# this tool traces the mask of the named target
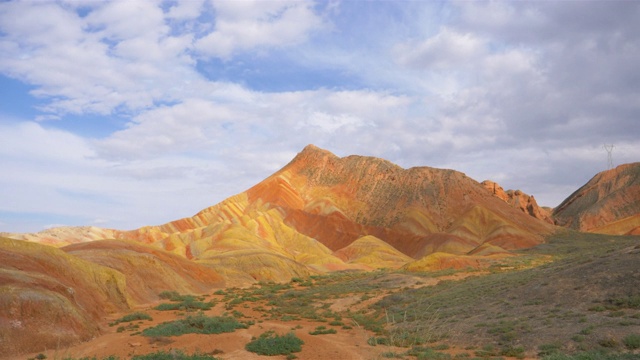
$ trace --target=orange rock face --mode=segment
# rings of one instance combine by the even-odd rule
[[[596,175],[588,182],[565,200],[552,212],[556,224],[578,230],[599,233],[623,235],[640,234],[640,163],[632,163],[618,166],[614,169],[601,172]]]
[[[543,208],[538,205],[533,195],[529,195],[519,190],[509,190],[505,191],[499,184],[489,180],[485,180],[481,184],[495,196],[503,200],[515,208],[533,217],[544,221],[553,224],[554,222],[551,216],[551,211],[546,208]]]

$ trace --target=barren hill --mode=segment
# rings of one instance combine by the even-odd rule
[[[422,167],[405,169],[382,159],[360,156],[340,157],[310,144],[288,164],[274,174],[245,192],[232,197],[189,218],[118,234],[119,238],[132,239],[157,246],[215,268],[232,280],[247,281],[255,279],[282,280],[294,276],[344,269],[372,268],[370,255],[392,247],[407,259],[419,259],[434,252],[442,252],[464,257],[480,252],[487,255],[533,246],[541,242],[544,235],[553,232],[553,226],[527,215],[494,196],[476,181],[457,171]],[[354,241],[369,235],[381,240],[379,248],[371,241],[349,247]],[[368,263],[352,260],[368,258]],[[401,266],[401,261],[391,263]]]
[[[556,224],[578,230],[598,233],[624,235],[640,234],[640,163],[633,163],[618,166],[614,169],[601,172],[596,175],[589,181],[565,200],[554,210],[553,215]]]

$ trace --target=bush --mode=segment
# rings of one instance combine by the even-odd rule
[[[277,355],[289,355],[292,353],[301,351],[301,346],[305,343],[293,333],[289,333],[285,335],[277,335],[272,330],[264,333],[258,338],[251,341],[245,347],[246,350],[252,352],[262,355],[272,356]]]
[[[334,329],[330,328],[328,329],[324,326],[319,326],[313,331],[308,333],[311,335],[316,335],[331,334],[335,334],[338,332]]]
[[[629,334],[623,338],[623,343],[628,349],[632,350],[639,349],[640,347],[640,334]]]
[[[195,353],[197,354],[187,355],[179,350],[174,350],[167,352],[161,351],[144,355],[138,355],[133,357],[132,360],[216,360],[218,359],[210,355],[201,354]]]
[[[200,313],[195,316],[189,316],[183,319],[169,322],[165,322],[154,327],[143,330],[142,335],[150,337],[167,336],[178,336],[189,333],[204,334],[215,334],[231,332],[241,328],[248,328],[248,324],[239,322],[236,318],[226,316],[208,317]]]
[[[134,312],[134,313],[126,315],[119,319],[118,319],[111,323],[109,323],[109,326],[114,326],[120,323],[127,322],[129,322],[141,320],[153,320],[151,316],[146,313],[140,312]]]

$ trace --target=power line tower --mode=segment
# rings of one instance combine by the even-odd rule
[[[604,147],[607,152],[608,156],[608,169],[612,169],[613,167],[613,160],[612,153],[614,146],[613,144],[604,144]]]

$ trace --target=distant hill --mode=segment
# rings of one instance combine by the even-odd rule
[[[600,172],[555,208],[552,215],[557,225],[571,228],[575,230],[598,233],[620,235],[627,235],[640,234],[640,163],[631,163],[618,166],[614,169]]]

